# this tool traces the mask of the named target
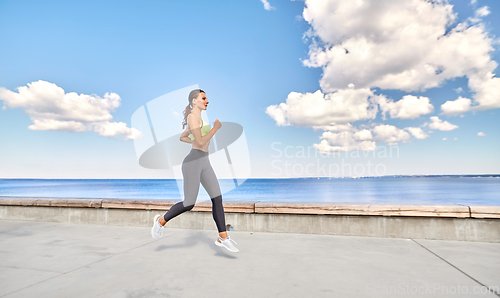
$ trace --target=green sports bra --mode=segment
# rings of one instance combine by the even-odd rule
[[[200,127],[202,136],[206,135],[210,130],[210,126],[209,125],[206,121],[199,117],[200,116],[194,115],[196,116],[202,120],[202,126]],[[189,136],[192,139],[190,140],[194,140],[194,137],[191,133]]]

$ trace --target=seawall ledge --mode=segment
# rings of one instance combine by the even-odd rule
[[[367,203],[283,202],[243,201],[225,201],[224,205],[227,229],[236,231],[314,234],[416,239],[451,240],[500,243],[500,206],[470,206],[374,205]],[[156,200],[93,198],[52,198],[30,197],[0,197],[0,220],[11,220],[33,222],[62,222],[80,224],[115,225],[120,226],[150,227],[155,214],[162,214],[179,200]],[[192,210],[169,221],[167,228],[217,230],[212,216],[212,205],[210,200],[198,202]]]
[[[223,201],[225,212],[230,213],[286,214],[323,215],[347,215],[370,216],[435,217],[464,218],[487,218],[500,219],[500,206],[474,206],[452,205],[416,205],[372,204],[364,202],[289,202],[277,201],[273,202],[253,201]],[[36,197],[0,196],[0,205],[7,206],[61,207],[122,209],[145,210],[168,210],[180,200],[172,199],[121,199],[99,198],[84,198]],[[212,212],[212,204],[210,200],[197,202],[192,211],[197,212]]]

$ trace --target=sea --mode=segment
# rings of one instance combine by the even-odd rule
[[[223,200],[228,201],[294,202],[322,202],[362,204],[435,205],[467,205],[500,206],[500,175],[424,175],[420,176],[394,176],[351,178],[316,178],[248,179],[233,189],[223,194]],[[75,198],[150,200],[158,200],[167,199],[182,200],[183,196],[179,189],[183,182],[172,179],[0,179],[0,197],[51,198]],[[225,185],[236,185],[234,180],[226,179],[219,179],[221,189]],[[200,184],[200,197],[209,198]]]

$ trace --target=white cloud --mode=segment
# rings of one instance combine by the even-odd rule
[[[373,138],[373,137],[370,130],[364,129],[365,130],[358,131],[353,134],[353,135],[355,138],[355,139],[363,141],[368,140],[374,139]]]
[[[351,151],[355,150],[368,151],[372,151],[377,148],[375,142],[371,141],[372,137],[370,130],[363,130],[354,132],[348,131],[344,131],[337,133],[333,133],[329,131],[323,133],[320,139],[324,139],[318,144],[312,144],[319,152],[323,154],[327,154],[334,153],[340,151]]]
[[[395,145],[399,142],[406,142],[411,139],[410,134],[404,130],[391,125],[378,125],[373,128],[373,132],[375,133],[374,141],[387,143],[390,145]]]
[[[475,90],[474,100],[477,105],[473,105],[471,99],[460,97],[456,100],[452,101],[448,101],[441,105],[442,114],[449,115],[457,115],[469,111],[479,111],[500,108],[500,78],[495,77],[494,78],[492,72],[484,74],[482,78],[477,75],[471,76],[468,83],[471,90]]]
[[[421,128],[417,127],[407,127],[409,128],[405,128],[417,139],[424,139],[428,137],[428,136]]]
[[[491,109],[500,108],[500,78],[494,76],[493,72],[489,72],[481,75],[477,75],[471,76],[468,83],[470,88],[476,92],[474,99],[477,104],[476,106],[472,106],[470,110],[486,110]],[[494,63],[496,68],[497,63]]]
[[[125,139],[132,139],[141,137],[141,133],[135,129],[126,127],[125,123],[109,122],[113,118],[110,113],[120,105],[120,96],[115,93],[106,93],[103,98],[96,95],[78,94],[74,92],[65,93],[63,89],[55,84],[40,80],[18,88],[18,94],[0,86],[0,100],[3,100],[4,105],[3,109],[10,108],[22,108],[25,113],[29,115],[34,124],[27,127],[32,130],[51,130],[71,132],[80,132],[94,130],[98,132],[102,136],[115,136],[120,135],[125,137]]]
[[[456,16],[451,5],[444,1],[415,0],[411,1],[383,0],[360,1],[342,0],[306,0],[306,7],[303,12],[304,19],[312,26],[306,34],[313,39],[309,52],[309,57],[303,61],[304,65],[311,67],[323,67],[323,74],[320,83],[323,92],[331,92],[345,88],[351,83],[360,88],[396,89],[410,91],[423,90],[439,86],[446,80],[466,76],[478,110],[491,109],[500,107],[500,97],[496,96],[500,88],[500,79],[495,77],[493,72],[498,64],[491,59],[492,41],[481,23],[471,25],[466,22],[453,26]],[[484,7],[477,11],[478,17],[488,13],[488,9]]]
[[[448,139],[446,138],[441,139],[444,141],[445,141]]]
[[[378,97],[370,89],[345,89],[332,93],[324,94],[319,90],[314,93],[304,93],[290,92],[285,102],[278,105],[267,106],[266,113],[273,118],[278,126],[283,126],[292,125],[308,127],[317,127],[344,124],[361,120],[374,119],[377,113],[377,108],[376,101]]]
[[[286,116],[287,108],[287,104],[283,103],[278,104],[280,105],[272,105],[267,107],[266,112],[269,116],[275,120],[277,125],[280,126],[290,126],[291,124],[287,121]]]
[[[434,108],[429,97],[406,95],[396,102],[383,95],[375,95],[375,90],[393,89],[407,91],[421,91],[441,86],[448,80],[464,77],[468,79],[468,88],[472,95],[470,99],[463,97],[447,102],[440,107],[443,115],[458,115],[467,111],[500,108],[500,78],[495,77],[496,62],[492,60],[493,42],[480,21],[471,24],[470,20],[460,23],[455,23],[457,15],[447,0],[410,0],[406,1],[392,0],[306,0],[302,16],[311,26],[302,39],[311,41],[308,56],[302,62],[307,67],[321,67],[323,72],[320,82],[320,90],[313,93],[303,93],[291,92],[284,103],[269,106],[266,111],[276,122],[278,126],[294,125],[324,130],[320,143],[313,145],[321,151],[326,152],[357,150],[375,150],[377,142],[393,144],[414,139],[426,139],[432,131],[424,132],[420,127],[407,127],[402,129],[392,125],[374,125],[370,128],[361,130],[353,125],[354,121],[375,120],[379,106],[383,118],[414,119],[433,112]],[[435,116],[425,126],[435,130],[452,130],[459,127]],[[481,8],[475,13],[478,18],[488,13],[486,8]],[[360,132],[365,130],[365,138],[361,139]],[[463,89],[459,87],[453,92],[461,93]]]
[[[470,18],[469,19],[471,23],[477,23],[482,21],[482,17],[486,16],[490,14],[489,8],[487,6],[483,6],[475,11],[475,16]]]
[[[391,118],[412,119],[416,118],[422,115],[431,113],[434,109],[428,98],[423,96],[419,97],[414,96],[410,95],[406,95],[400,100],[396,102],[391,101],[386,98],[381,96],[377,99],[385,120],[385,115],[388,111],[391,117]]]
[[[321,142],[313,145],[322,153],[327,154],[336,152],[357,150],[370,151],[377,150],[376,141],[393,145],[399,142],[408,142],[411,137],[407,130],[418,139],[427,138],[426,134],[419,128],[412,127],[401,129],[391,125],[377,125],[370,129],[358,129],[350,123],[362,120],[371,120],[375,118],[377,113],[377,102],[382,104],[387,111],[394,117],[407,119],[417,117],[432,110],[428,98],[422,97],[407,96],[395,103],[375,94],[369,89],[354,89],[354,85],[349,88],[337,91],[332,93],[324,94],[319,90],[313,93],[303,93],[291,92],[284,103],[268,106],[265,112],[273,118],[278,126],[296,126],[311,127],[315,130],[320,129],[326,131],[320,136]]]
[[[429,136],[420,128],[416,127],[409,127],[402,129],[400,129],[392,125],[376,124],[373,128],[360,130],[354,127],[350,126],[346,129],[338,132],[327,131],[323,133],[321,137],[322,141],[318,144],[312,144],[323,154],[330,154],[342,151],[351,151],[355,150],[368,151],[372,151],[377,149],[376,142],[387,143],[390,145],[396,145],[400,142],[407,142],[411,140],[411,137],[407,130],[417,139],[424,139]]]
[[[489,15],[490,13],[488,6],[484,6],[482,7],[478,9],[477,9],[475,13],[476,17],[483,17]]]
[[[274,6],[273,8],[267,0],[261,0],[262,4],[263,2],[264,8],[264,9],[269,11],[270,10],[276,9],[275,8]]]
[[[326,125],[312,126],[312,127],[314,130],[315,131],[319,129],[326,131],[355,131],[356,129],[349,123],[345,123],[347,124]]]
[[[430,117],[430,118],[432,122],[429,124],[429,128],[432,129],[444,131],[449,131],[458,128],[458,126],[452,124],[447,121],[444,121],[435,116]]]
[[[447,101],[443,104],[441,106],[442,114],[449,115],[457,115],[465,112],[469,110],[470,110],[471,100],[467,98],[461,97],[459,97],[459,98],[453,101]]]
[[[83,123],[76,121],[62,121],[51,119],[32,119],[34,124],[27,127],[32,130],[53,130],[71,132],[83,132],[87,130],[87,127]]]
[[[486,136],[485,133],[481,132],[478,132],[477,135],[480,136]]]
[[[115,122],[104,121],[100,122],[96,122],[92,124],[93,130],[101,136],[115,136],[120,135],[125,137],[125,140],[129,140],[136,139],[142,137],[142,133],[138,130],[133,128],[131,129],[127,127],[126,123],[122,122]]]

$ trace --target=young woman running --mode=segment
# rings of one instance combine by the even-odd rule
[[[180,140],[184,142],[193,144],[190,152],[183,161],[182,166],[182,171],[184,182],[184,200],[173,205],[163,217],[158,213],[154,218],[154,223],[151,232],[153,238],[158,239],[162,237],[164,225],[170,220],[184,212],[191,210],[196,203],[200,182],[210,196],[212,203],[212,214],[220,235],[214,244],[225,248],[232,252],[240,251],[234,246],[232,242],[237,243],[227,235],[224,212],[220,187],[217,178],[209,160],[208,153],[208,147],[211,139],[215,133],[222,125],[218,119],[214,122],[214,127],[210,129],[209,124],[201,118],[201,111],[207,109],[208,101],[205,92],[199,88],[191,91],[188,97],[189,103],[184,112],[184,116],[183,129],[187,124],[187,128],[181,135]]]

